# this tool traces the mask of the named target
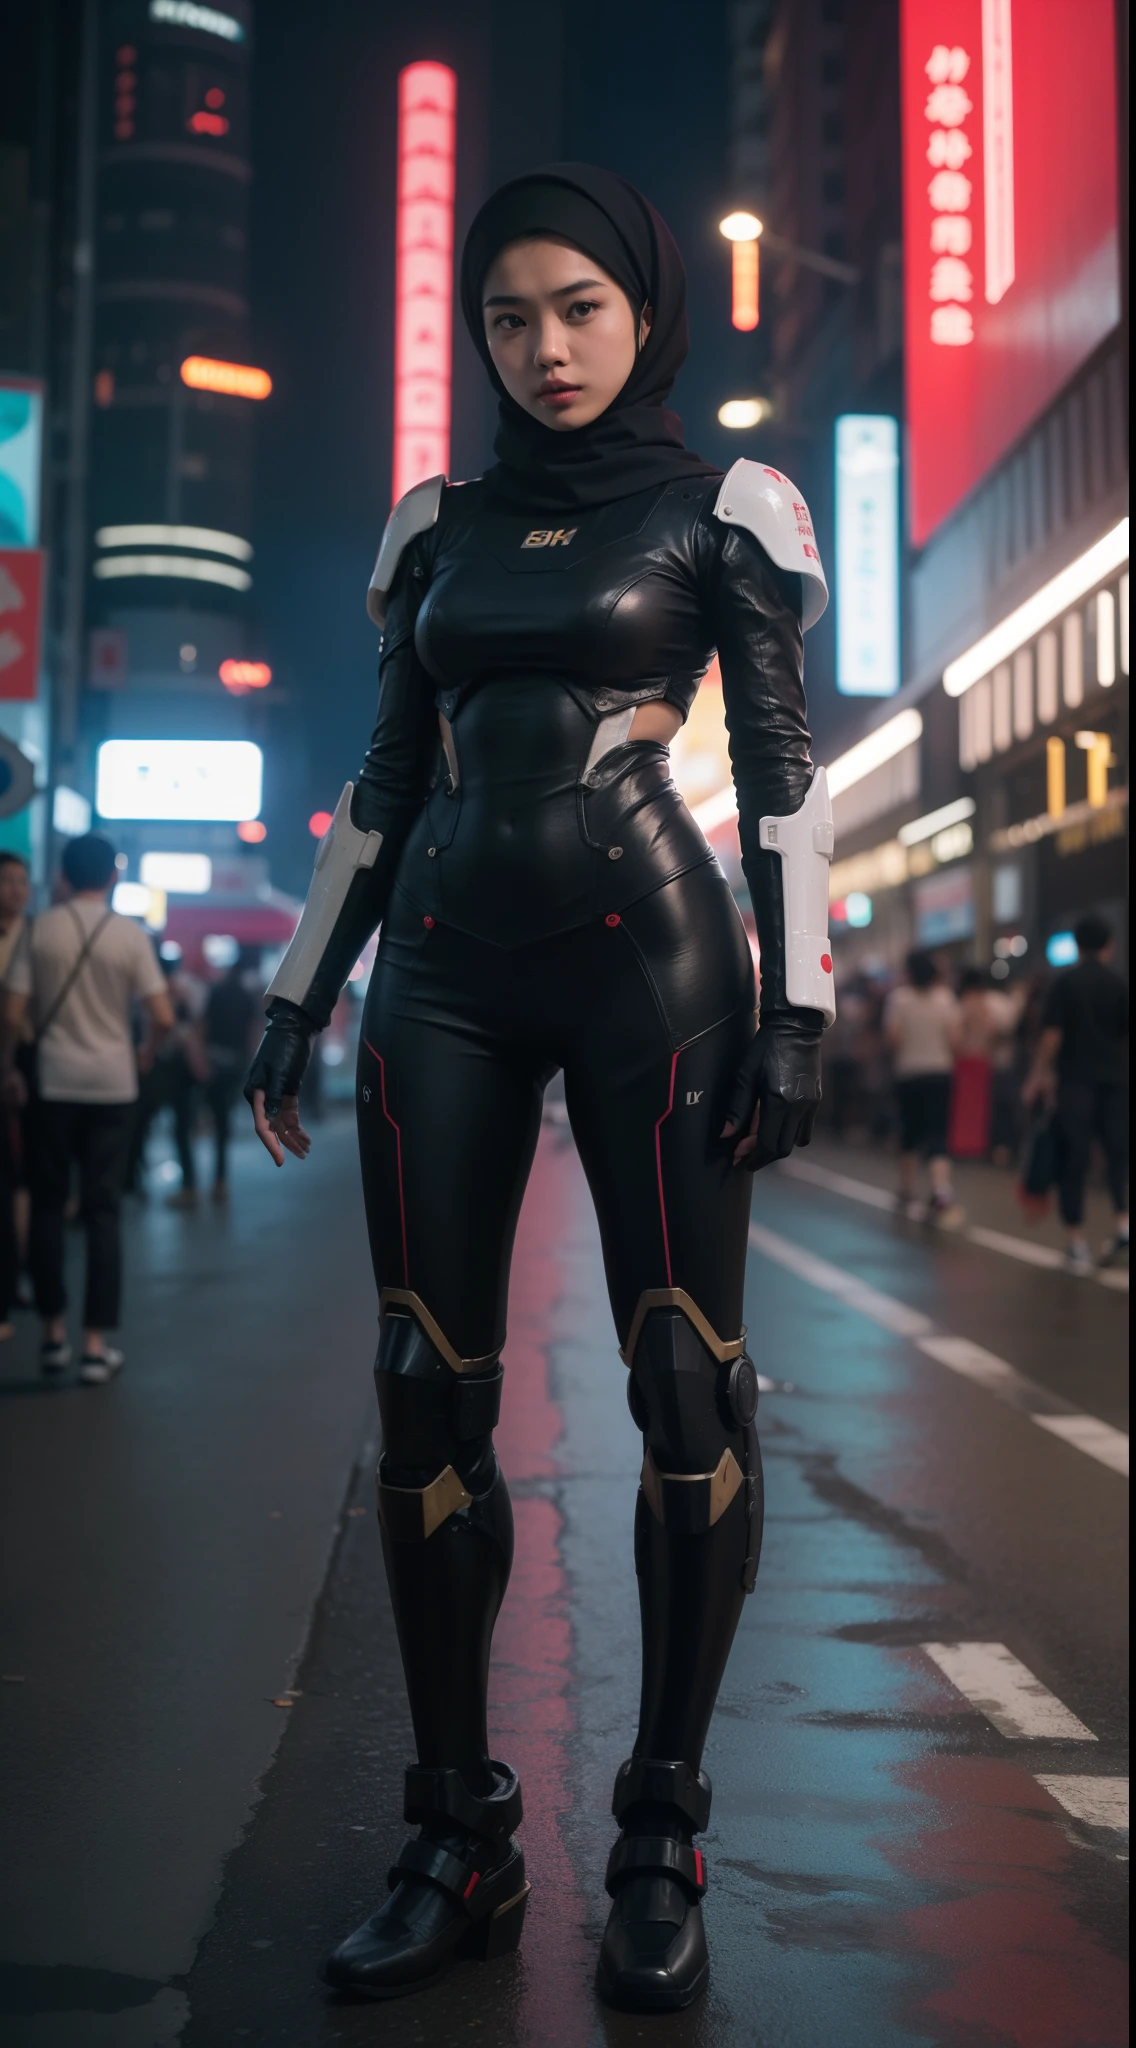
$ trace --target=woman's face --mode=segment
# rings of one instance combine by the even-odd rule
[[[650,308],[638,320],[624,291],[594,260],[561,239],[528,239],[509,244],[494,260],[483,286],[483,317],[493,363],[508,395],[530,415],[556,430],[570,430],[590,423],[606,410],[624,386],[650,327]]]

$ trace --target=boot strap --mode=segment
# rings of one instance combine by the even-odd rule
[[[478,1867],[485,1857],[486,1844],[471,1843],[469,1861],[438,1844],[419,1837],[406,1843],[388,1874],[388,1883],[392,1890],[407,1876],[426,1879],[451,1897],[475,1921],[482,1919],[518,1890],[517,1868],[519,1853],[515,1842],[502,1863],[488,1872]],[[519,1881],[523,1884],[523,1866],[521,1862]]]
[[[490,1766],[498,1787],[488,1798],[470,1793],[460,1772],[453,1768],[410,1766],[405,1775],[404,1818],[411,1824],[421,1824],[433,1817],[451,1818],[471,1834],[488,1842],[502,1842],[514,1833],[522,1818],[521,1790],[516,1774],[504,1764],[491,1759]]]
[[[610,1851],[605,1878],[605,1890],[614,1897],[619,1884],[631,1876],[656,1875],[678,1879],[700,1900],[707,1888],[705,1860],[702,1851],[665,1837],[622,1835]]]

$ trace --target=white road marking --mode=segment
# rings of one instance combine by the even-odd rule
[[[950,1681],[1004,1736],[1013,1739],[1096,1741],[1096,1736],[1001,1643],[969,1642],[954,1644],[926,1643],[920,1647]]]
[[[1129,1825],[1129,1781],[1127,1777],[1101,1777],[1052,1774],[1036,1774],[1038,1782],[1074,1817],[1091,1826],[1127,1831]]]
[[[1008,1363],[971,1340],[938,1331],[929,1317],[763,1226],[751,1222],[749,1233],[750,1246],[818,1288],[897,1335],[912,1339],[927,1356],[976,1383],[1070,1445],[1126,1478],[1128,1474],[1128,1436],[1095,1418],[1077,1411],[1070,1403],[1036,1383]]]
[[[1036,1415],[1032,1418],[1038,1425],[1092,1456],[1127,1478],[1129,1474],[1129,1436],[1088,1414]]]
[[[938,1333],[919,1338],[919,1348],[938,1362],[1005,1398],[1013,1399],[1014,1405],[1024,1405],[1032,1411],[1035,1396],[1042,1390],[1009,1363],[969,1339]]]
[[[897,1205],[892,1194],[876,1185],[795,1156],[781,1163],[781,1170],[789,1176],[875,1208],[894,1213]],[[1066,1265],[1059,1249],[980,1225],[969,1225],[955,1235],[979,1246],[1045,1270],[1064,1271]],[[1124,1270],[1095,1269],[1084,1276],[1113,1291],[1129,1291],[1129,1274]]]
[[[749,1234],[751,1244],[821,1290],[837,1296],[843,1302],[899,1336],[917,1338],[934,1330],[930,1318],[861,1281],[851,1274],[758,1224],[751,1223]]]

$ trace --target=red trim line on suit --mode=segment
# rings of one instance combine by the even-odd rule
[[[408,1288],[410,1284],[408,1257],[406,1213],[404,1193],[400,1126],[390,1114],[387,1106],[385,1084],[385,1063],[381,1054],[364,1038],[363,1042],[366,1048],[377,1061],[380,1068],[381,1103],[384,1116],[395,1132],[403,1266],[403,1285]]]
[[[672,1055],[670,1074],[668,1106],[657,1121],[655,1128],[655,1146],[658,1194],[665,1261],[667,1286],[673,1286],[673,1281],[666,1211],[661,1154],[661,1125],[672,1114],[678,1051]]]

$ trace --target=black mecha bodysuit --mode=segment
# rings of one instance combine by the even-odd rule
[[[379,1511],[420,1760],[408,1778],[407,1814],[427,1831],[408,1851],[394,1904],[337,1953],[338,1982],[384,1981],[391,1968],[390,1920],[445,1891],[462,1840],[505,1887],[516,1880],[517,1781],[489,1757],[484,1706],[491,1635],[512,1558],[512,1518],[492,1439],[502,1393],[509,1259],[548,1079],[562,1067],[569,1120],[596,1204],[613,1313],[645,1453],[634,1540],[643,1622],[642,1707],[634,1753],[617,1781],[615,1810],[624,1830],[609,1867],[617,1955],[620,1912],[669,1924],[689,1981],[697,1972],[703,1861],[689,1844],[710,1810],[701,1749],[744,1595],[756,1575],[762,1516],[754,1371],[743,1351],[742,1300],[751,1181],[720,1138],[739,1072],[754,1044],[755,983],[746,932],[719,864],[672,783],[665,746],[626,737],[635,707],[660,700],[686,715],[715,648],[720,658],[745,861],[762,950],[762,1037],[819,1041],[821,1018],[786,1005],[780,864],[758,846],[758,819],[798,811],[812,778],[803,690],[800,578],[777,569],[755,537],[713,514],[720,481],[699,476],[555,522],[502,507],[481,482],[444,489],[437,521],[403,551],[386,613],[377,722],[352,804],[353,824],[384,835],[375,868],[358,875],[305,1007],[322,1024],[354,959],[381,916],[382,934],[361,1028],[358,1109],[365,1197],[382,1317],[376,1377],[383,1427]],[[776,1049],[767,1099],[778,1107]]]

